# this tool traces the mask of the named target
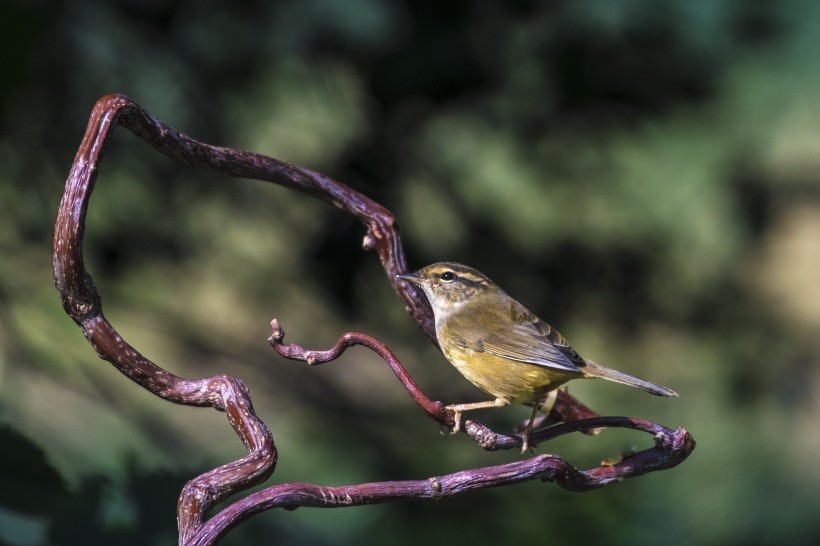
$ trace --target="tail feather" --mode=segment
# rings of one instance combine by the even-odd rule
[[[673,397],[678,397],[677,393],[667,388],[600,365],[590,360],[586,360],[586,366],[582,367],[585,377],[600,378],[641,389],[656,396]]]

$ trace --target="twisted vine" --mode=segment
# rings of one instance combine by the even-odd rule
[[[247,387],[238,379],[224,374],[202,379],[187,379],[172,374],[139,353],[120,336],[103,314],[100,297],[82,259],[85,219],[104,149],[115,127],[122,126],[160,152],[189,167],[237,177],[265,180],[304,193],[329,203],[358,218],[365,226],[364,248],[376,251],[387,276],[412,319],[435,341],[432,313],[425,298],[412,285],[397,282],[394,276],[407,270],[404,253],[394,217],[386,208],[358,192],[319,173],[258,154],[201,143],[157,120],[126,96],[115,94],[102,97],[95,105],[65,185],[56,220],[52,246],[54,281],[66,313],[76,322],[96,353],[141,387],[170,402],[183,405],[209,407],[222,411],[248,451],[248,455],[193,478],[182,488],[177,511],[179,543],[188,546],[212,545],[232,528],[253,515],[274,508],[358,506],[407,499],[438,499],[477,489],[507,485],[535,479],[552,482],[572,491],[587,491],[626,478],[673,467],[686,459],[694,448],[694,439],[682,428],[674,430],[646,421],[623,417],[600,417],[564,391],[560,392],[551,417],[565,423],[535,432],[530,440],[533,445],[567,433],[605,427],[625,427],[653,434],[656,446],[627,457],[617,463],[581,471],[555,455],[540,455],[509,464],[471,469],[427,479],[371,483],[334,487],[313,484],[281,483],[264,488],[230,504],[205,519],[209,509],[230,496],[267,480],[274,471],[278,454],[271,433],[255,414]],[[349,346],[362,344],[382,357],[414,400],[429,417],[446,426],[453,426],[453,415],[440,403],[428,399],[385,345],[364,334],[346,333],[330,351],[312,351],[283,343],[284,334],[275,320],[270,343],[279,355],[314,364],[334,360]],[[478,421],[465,421],[464,432],[485,449],[507,449],[520,446],[520,436],[497,434]]]

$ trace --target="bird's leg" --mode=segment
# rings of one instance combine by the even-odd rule
[[[533,404],[533,408],[531,416],[523,433],[522,446],[521,450],[522,454],[527,452],[529,449],[529,439],[532,433],[534,421],[539,410],[542,410],[549,403],[551,407],[555,400],[554,396],[551,402],[548,395],[545,399],[545,388],[537,390],[537,394]]]
[[[534,404],[531,416],[523,433],[523,437],[522,441],[521,452],[522,454],[526,453],[529,449],[529,439],[532,433],[533,429],[533,423],[538,412],[539,404]]]
[[[492,401],[481,402],[462,404],[449,405],[444,408],[454,412],[454,417],[455,425],[451,432],[453,435],[461,430],[461,421],[462,413],[466,411],[470,411],[478,409],[501,407],[508,405],[509,401],[502,398],[497,398]]]
[[[547,393],[545,397],[538,401],[537,402],[539,410],[540,411],[547,414],[551,411],[557,400],[558,393],[558,389],[554,389]],[[542,394],[543,397],[543,391]]]

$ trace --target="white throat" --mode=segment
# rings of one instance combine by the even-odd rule
[[[435,321],[437,326],[442,325],[452,316],[457,313],[466,305],[467,301],[465,300],[455,302],[447,301],[441,301],[440,299],[432,298],[428,298],[436,303],[431,303],[433,309]]]

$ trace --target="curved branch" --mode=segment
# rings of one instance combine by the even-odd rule
[[[284,344],[285,334],[277,319],[271,321],[272,333],[268,340],[275,351],[284,358],[306,362],[310,365],[317,365],[336,360],[350,347],[361,345],[371,350],[380,356],[391,369],[415,402],[425,413],[440,424],[450,428],[455,427],[455,416],[453,411],[448,409],[439,401],[433,401],[424,394],[395,355],[382,343],[366,334],[351,332],[342,335],[334,346],[327,350],[308,350],[296,344]],[[519,435],[510,436],[498,434],[485,425],[472,419],[465,419],[460,431],[466,434],[487,450],[508,449],[514,447],[521,447],[524,438]],[[566,415],[554,414],[556,420],[567,420]],[[583,417],[594,417],[598,415],[589,410]],[[538,439],[534,435],[531,445],[537,445]],[[567,404],[567,394],[563,399]],[[569,407],[576,407],[569,403]]]
[[[387,209],[356,191],[321,174],[258,154],[201,143],[155,119],[124,95],[109,95],[97,101],[68,177],[56,221],[52,246],[54,278],[65,311],[77,324],[100,357],[112,363],[124,375],[161,398],[177,404],[212,407],[225,412],[232,427],[248,449],[248,455],[195,478],[185,485],[178,504],[178,522],[181,544],[211,544],[236,524],[259,512],[275,507],[320,506],[326,507],[368,504],[406,498],[441,498],[472,489],[497,486],[533,479],[552,481],[577,492],[592,489],[617,480],[674,466],[686,458],[694,447],[694,440],[683,428],[675,431],[639,419],[600,417],[563,391],[559,393],[552,416],[566,424],[539,431],[530,439],[532,444],[566,433],[610,426],[626,427],[654,434],[657,445],[612,465],[581,472],[558,457],[543,455],[512,464],[468,470],[427,480],[391,482],[334,487],[305,484],[280,484],[264,489],[235,502],[205,521],[204,513],[230,495],[267,479],[273,471],[278,456],[269,430],[254,412],[248,390],[240,380],[224,375],[198,380],[183,379],[162,369],[129,345],[105,319],[97,291],[84,263],[82,248],[86,214],[103,152],[115,125],[120,124],[162,153],[186,165],[213,172],[268,181],[303,192],[330,203],[357,217],[367,228],[363,247],[377,251],[388,278],[411,316],[435,343],[433,316],[426,298],[413,286],[396,280],[396,275],[406,272],[406,263],[395,218]],[[333,360],[351,345],[364,345],[382,356],[414,399],[430,417],[451,427],[453,415],[439,403],[427,399],[391,352],[381,342],[363,334],[345,334],[331,351],[319,352],[281,344],[283,334],[275,322],[271,343],[280,354],[314,363]],[[465,421],[466,433],[486,449],[504,449],[521,445],[519,436],[498,435],[477,421]]]
[[[381,342],[365,334],[350,332],[343,335],[330,350],[309,350],[295,344],[284,344],[284,331],[274,318],[271,323],[272,331],[269,342],[276,352],[287,359],[304,361],[312,366],[336,360],[349,348],[358,345],[364,346],[378,354],[392,370],[416,403],[432,418],[441,424],[450,427],[454,427],[454,413],[438,401],[433,402],[419,389],[396,356]],[[665,445],[671,444],[667,440],[673,436],[672,430],[648,421],[625,417],[601,417],[573,399],[564,391],[559,391],[559,397],[551,412],[551,417],[565,423],[534,432],[528,443],[534,447],[540,443],[573,432],[586,432],[609,427],[631,428],[652,434]],[[483,448],[492,451],[502,449],[521,448],[523,441],[523,436],[499,434],[476,420],[466,419],[461,430]],[[666,456],[660,456],[653,469],[668,468]],[[680,443],[680,449],[694,448],[694,441],[690,436],[687,442]],[[682,460],[690,453],[676,453]],[[678,433],[689,436],[685,430],[679,428]],[[680,461],[675,458],[675,466]]]
[[[246,457],[215,469],[192,480],[185,487],[178,502],[178,522],[182,544],[201,526],[207,509],[236,492],[266,480],[274,470],[277,454],[270,431],[254,412],[247,388],[239,379],[224,375],[198,380],[188,380],[168,372],[142,355],[124,340],[104,317],[100,299],[92,279],[85,268],[83,256],[83,239],[88,203],[95,184],[98,164],[114,123],[120,114],[138,108],[122,96],[108,96],[96,105],[67,181],[58,212],[52,246],[54,281],[67,314],[79,325],[83,333],[100,357],[112,363],[119,371],[150,392],[173,403],[195,406],[209,406],[225,412],[229,422],[249,451]]]
[[[347,333],[341,336],[333,348],[323,351],[307,350],[295,344],[284,345],[283,341],[285,333],[275,318],[271,321],[272,333],[268,340],[276,352],[287,359],[304,361],[311,365],[316,365],[328,362],[336,359],[350,347],[358,345],[364,346],[378,354],[385,361],[414,400],[429,416],[444,426],[453,427],[455,424],[453,411],[446,409],[442,403],[430,400],[421,390],[394,354],[385,345],[374,338],[365,334],[352,332]]]
[[[403,499],[438,500],[469,491],[509,485],[534,480],[553,482],[570,491],[579,492],[589,491],[631,477],[654,471],[673,467],[683,461],[694,448],[694,440],[683,428],[673,431],[665,429],[663,434],[656,437],[655,447],[628,456],[618,463],[583,471],[577,469],[558,456],[546,454],[507,464],[472,469],[426,479],[369,483],[334,487],[300,483],[278,484],[253,493],[223,509],[203,526],[199,539],[189,543],[197,546],[211,543],[240,522],[272,508],[294,509],[298,507],[336,508],[384,503]],[[600,418],[582,424],[587,428],[594,426],[620,426],[617,420],[628,418]],[[641,423],[632,423],[629,428],[638,428]]]
[[[415,286],[396,280],[396,275],[407,272],[406,261],[394,216],[383,206],[360,193],[322,174],[259,154],[206,144],[181,133],[150,115],[128,97],[117,93],[100,98],[93,109],[86,132],[69,177],[87,179],[93,187],[97,166],[114,124],[119,123],[163,154],[190,167],[221,174],[267,181],[305,193],[334,205],[358,218],[368,228],[363,243],[364,248],[376,250],[390,282],[402,300],[408,312],[425,331],[431,339],[435,340],[434,327],[429,304]],[[80,207],[70,211],[79,217],[84,217],[85,211]]]
[[[332,348],[327,350],[308,350],[296,344],[284,344],[284,331],[276,318],[271,321],[272,333],[268,340],[271,345],[280,356],[292,360],[304,361],[311,365],[317,365],[335,360],[349,348],[358,345],[364,346],[378,354],[388,365],[416,403],[426,414],[442,425],[452,428],[455,424],[455,414],[439,401],[432,401],[424,394],[395,355],[382,343],[368,335],[354,332],[343,334]],[[522,446],[523,437],[519,435],[510,436],[498,434],[482,423],[471,419],[465,419],[461,430],[487,450],[506,449]],[[597,413],[591,410],[567,394],[566,390],[561,390],[547,419],[562,422],[569,422],[598,417]],[[540,440],[536,434],[530,442],[534,447]],[[580,428],[585,433],[588,429]]]

